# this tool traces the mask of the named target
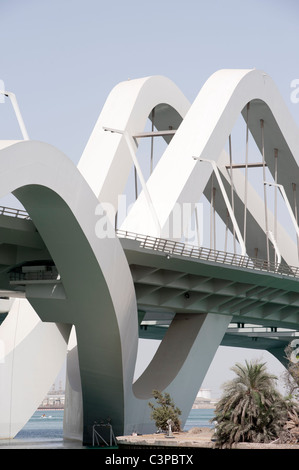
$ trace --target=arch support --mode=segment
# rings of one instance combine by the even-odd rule
[[[25,207],[45,244],[61,278],[47,293],[44,288],[41,293],[40,284],[25,286],[25,295],[38,315],[44,323],[62,323],[70,326],[75,324],[78,343],[78,350],[83,397],[83,413],[84,419],[83,442],[90,443],[93,423],[109,414],[114,424],[114,429],[117,434],[124,433],[125,405],[131,393],[138,339],[137,320],[137,308],[133,281],[125,255],[117,237],[101,239],[97,237],[92,221],[95,217],[95,209],[99,204],[97,199],[74,165],[62,154],[51,146],[32,141],[28,141],[7,147],[0,152],[1,190],[4,194],[13,193]],[[56,290],[62,283],[64,295],[56,296]],[[15,371],[21,378],[23,372],[19,369]]]

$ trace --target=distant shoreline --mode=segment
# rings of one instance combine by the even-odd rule
[[[216,404],[212,403],[201,403],[199,404],[193,404],[192,409],[214,409],[216,408]]]
[[[64,410],[64,407],[54,407],[48,406],[50,407],[41,407],[37,408],[37,411],[44,411],[55,410],[53,411],[58,410]]]
[[[216,405],[214,404],[206,403],[208,404],[203,403],[201,404],[196,404],[192,406],[192,410],[197,409],[215,409]],[[50,407],[39,407],[38,406],[37,411],[49,411],[51,410],[56,411],[54,410],[64,411],[64,407],[54,407],[48,406]]]

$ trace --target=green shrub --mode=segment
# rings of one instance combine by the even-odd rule
[[[171,425],[172,431],[181,431],[181,422],[179,418],[181,414],[180,408],[176,407],[172,399],[168,393],[164,393],[164,395],[160,392],[154,389],[152,393],[157,402],[157,407],[149,401],[149,405],[152,410],[151,415],[151,419],[154,420],[157,428],[163,431],[168,431],[168,425],[167,421],[171,419]]]

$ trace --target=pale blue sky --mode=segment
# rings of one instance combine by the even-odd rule
[[[299,105],[291,102],[291,81],[299,77],[298,45],[299,41],[299,3],[295,0],[216,0],[212,1],[192,0],[152,0],[148,2],[140,0],[116,0],[112,2],[99,0],[0,0],[0,80],[4,81],[6,89],[16,94],[30,137],[56,146],[77,163],[109,92],[119,81],[151,75],[164,75],[175,81],[191,102],[195,98],[201,87],[211,74],[222,68],[255,68],[264,70],[276,83],[295,120],[299,126]],[[236,360],[244,357],[244,352],[224,353],[222,348],[221,355],[215,359],[215,367],[210,370],[204,385],[218,391],[219,384],[228,376],[228,369]],[[0,106],[0,138],[9,139],[21,137],[8,100]],[[279,363],[273,363],[276,373],[280,371]]]
[[[296,0],[216,0],[212,1],[192,0],[153,0],[147,2],[141,0],[111,1],[95,0],[0,0],[0,77],[5,83],[7,89],[16,93],[31,138],[49,142],[64,151],[73,161],[77,163],[106,98],[112,87],[122,80],[157,74],[166,76],[174,81],[191,101],[195,98],[201,87],[211,74],[222,68],[261,68],[272,77],[290,108],[295,119],[299,122],[299,105],[295,106],[289,101],[291,79],[299,77],[298,62],[298,31],[299,5]],[[8,131],[14,137],[18,131],[12,121]]]

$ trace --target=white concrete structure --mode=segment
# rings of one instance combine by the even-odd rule
[[[204,398],[202,399],[210,400],[211,398],[211,390],[209,389],[200,389],[197,394],[197,398]]]
[[[153,389],[168,391],[186,419],[214,355],[236,313],[233,306],[246,285],[250,292],[260,275],[262,290],[272,289],[271,296],[281,294],[274,317],[262,308],[270,299],[248,296],[252,305],[246,313],[263,323],[269,318],[296,330],[298,323],[298,282],[277,279],[278,267],[270,268],[270,258],[276,253],[292,274],[298,265],[297,247],[283,226],[277,222],[264,203],[238,170],[234,170],[235,202],[225,197],[232,183],[227,167],[231,162],[223,149],[238,116],[244,114],[250,130],[275,181],[283,186],[287,198],[299,202],[293,186],[299,179],[299,136],[297,128],[270,78],[258,70],[222,70],[211,76],[191,106],[172,81],[162,77],[152,77],[124,82],[113,89],[94,128],[77,168],[61,152],[47,144],[28,140],[21,142],[2,142],[0,153],[0,197],[13,192],[28,212],[31,221],[14,228],[16,240],[6,242],[21,248],[13,250],[10,246],[0,254],[0,288],[15,296],[26,297],[16,301],[0,329],[0,339],[8,345],[0,369],[2,389],[0,403],[9,403],[9,412],[0,414],[0,437],[13,437],[26,421],[53,381],[68,350],[68,373],[65,418],[65,437],[82,439],[84,443],[92,442],[92,427],[95,421],[110,418],[115,434],[153,430],[148,403]],[[95,226],[109,203],[117,210],[118,196],[123,193],[133,162],[142,186],[142,192],[121,227],[122,231],[168,239],[175,238],[169,227],[175,204],[196,204],[203,193],[210,199],[208,185],[214,169],[221,177],[214,186],[223,197],[217,200],[216,211],[224,220],[229,208],[235,230],[248,258],[260,257],[266,260],[267,276],[242,270],[221,275],[228,268],[218,266],[221,280],[217,278],[214,267],[207,268],[174,258],[155,255],[155,246],[150,253],[124,244],[115,236],[113,217],[105,221],[108,237],[100,236]],[[156,320],[171,313],[172,320],[154,358],[142,375],[133,383],[138,344],[138,309],[150,307]],[[168,147],[146,182],[136,157],[137,143],[142,137],[147,117],[154,120],[156,131],[163,135]],[[184,274],[185,291],[200,290],[206,271],[214,268],[213,294],[225,287],[224,297],[229,296],[230,306],[220,311],[210,299],[208,303],[198,294],[196,305],[176,294],[168,304],[167,289],[177,287]],[[138,290],[135,282],[156,270],[165,289],[157,295],[151,289],[149,302],[140,294],[148,288],[146,279]],[[36,394],[27,407],[19,407],[19,392],[25,384],[24,372],[30,369],[31,381],[36,381]],[[26,322],[15,326],[16,307]],[[292,296],[292,309],[286,299],[286,284]],[[275,239],[269,237],[270,224],[275,225]],[[75,328],[76,338],[69,342],[72,324]],[[55,346],[55,357],[49,359],[50,345]],[[42,368],[43,360],[51,361],[51,368]],[[249,223],[244,224],[244,205]],[[250,102],[250,118],[245,114]],[[10,339],[17,334],[19,341]]]

